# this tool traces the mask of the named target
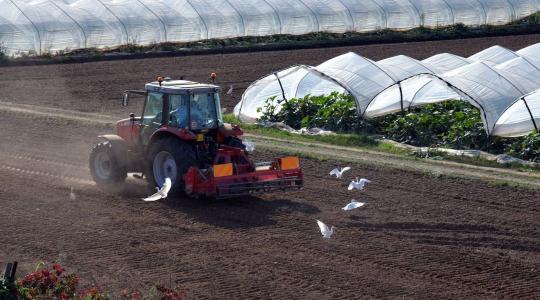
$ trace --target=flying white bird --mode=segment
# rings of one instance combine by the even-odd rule
[[[226,93],[227,95],[231,95],[233,91],[233,85],[230,85],[230,87]]]
[[[350,170],[352,168],[348,167],[344,167],[342,168],[335,168],[329,173],[332,177],[332,175],[336,176],[336,178],[341,179],[343,175],[343,173]]]
[[[69,197],[71,200],[76,200],[76,195],[75,195],[73,187],[71,187]]]
[[[167,197],[168,193],[170,190],[172,186],[172,184],[171,179],[167,177],[165,180],[165,182],[161,188],[162,189],[159,189],[156,187],[157,192],[154,194],[148,197],[143,199],[145,201],[156,201]]]
[[[350,203],[349,203],[344,207],[341,209],[346,211],[351,210],[364,206],[366,204],[363,202],[358,202],[354,199],[352,199]]]
[[[252,152],[255,150],[255,143],[252,142],[247,140],[243,140],[242,143],[244,144],[245,148],[246,151],[251,153]]]
[[[325,224],[319,220],[317,220],[317,223],[324,238],[329,238],[333,235],[335,227],[333,226],[330,228]]]
[[[351,181],[351,182],[348,187],[348,190],[358,189],[359,190],[363,190],[363,189],[366,184],[372,182],[369,180],[364,178],[358,179],[358,177],[357,176],[356,180]]]

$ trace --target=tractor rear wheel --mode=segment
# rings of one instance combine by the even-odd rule
[[[123,182],[127,175],[126,167],[120,164],[120,162],[116,156],[112,144],[108,141],[98,143],[94,146],[90,154],[89,165],[92,177],[97,184],[111,186]]]
[[[170,194],[178,194],[184,191],[184,185],[183,176],[188,170],[192,166],[196,165],[196,156],[194,146],[187,143],[176,138],[163,138],[153,143],[150,147],[148,154],[147,178],[150,184],[161,187],[164,183],[167,177],[171,179],[172,185]]]

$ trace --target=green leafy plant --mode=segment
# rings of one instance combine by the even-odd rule
[[[406,143],[417,146],[442,147],[450,147],[460,149],[483,149],[488,146],[489,138],[484,129],[479,110],[468,103],[463,101],[454,100],[435,104],[429,104],[414,109],[410,112],[402,116],[398,114],[388,117],[378,124],[382,127],[383,133],[389,138],[397,141]]]
[[[528,135],[520,138],[514,139],[511,143],[506,146],[505,152],[509,155],[536,162],[540,162],[540,134],[535,131]]]
[[[294,98],[282,102],[280,108],[274,97],[268,99],[262,108],[258,110],[262,115],[260,120],[265,121],[282,122],[296,129],[304,127],[318,127],[330,130],[342,132],[353,132],[360,128],[361,123],[357,113],[355,102],[351,95],[334,92],[326,96],[317,96],[307,95],[301,98]]]
[[[7,50],[3,43],[0,43],[0,62],[6,61],[8,59]]]

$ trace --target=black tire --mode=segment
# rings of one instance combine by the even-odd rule
[[[126,166],[121,164],[119,160],[116,156],[112,145],[108,140],[97,144],[93,147],[90,154],[89,163],[91,174],[94,180],[98,185],[107,186],[112,186],[124,182],[127,175]]]
[[[196,166],[196,154],[194,146],[181,140],[178,138],[169,137],[155,141],[150,147],[147,157],[147,166],[146,175],[149,184],[162,187],[165,177],[172,177],[167,174],[172,171],[168,169],[174,161],[174,167],[176,171],[176,178],[171,178],[172,184],[169,194],[181,194],[184,190],[184,185],[183,176],[191,166]],[[162,155],[169,156],[166,163],[160,163],[160,158]],[[163,165],[167,163],[167,168]],[[155,172],[162,172],[156,174]]]

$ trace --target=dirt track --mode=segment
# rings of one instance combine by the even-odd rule
[[[540,192],[501,186],[492,186],[476,181],[432,177],[423,174],[355,164],[345,180],[338,181],[325,175],[336,163],[304,159],[302,163],[306,174],[306,187],[300,191],[218,202],[177,199],[146,203],[139,199],[148,192],[145,184],[135,179],[128,180],[125,194],[113,195],[99,190],[91,183],[87,167],[88,152],[95,136],[112,130],[103,125],[18,112],[4,113],[0,121],[0,230],[1,239],[0,262],[16,259],[22,263],[22,271],[29,271],[40,258],[46,261],[58,260],[69,270],[80,272],[85,284],[95,282],[116,292],[124,288],[141,289],[157,282],[172,283],[185,290],[190,298],[279,298],[345,299],[360,298],[540,298],[540,266]],[[184,66],[185,73],[201,79],[208,70],[196,67],[198,62],[220,61],[223,68],[234,64],[220,55],[213,56],[33,67],[1,68],[0,87],[2,100],[98,112],[112,107],[119,90],[139,87],[157,68],[138,74],[146,65],[169,64],[170,71]],[[273,62],[259,62],[263,73],[274,67],[298,62],[317,63],[346,49],[323,49],[316,58],[310,50],[287,54],[289,61],[279,60],[285,54],[275,53]],[[269,54],[257,54],[249,61],[235,54],[237,68],[222,77],[247,83],[255,73],[247,73],[247,69],[257,69],[257,60]],[[346,180],[353,176],[367,177],[373,181],[364,192],[346,192]],[[317,230],[316,218],[338,227],[335,238],[324,241]],[[340,210],[353,197],[368,204],[351,213]],[[433,52],[451,51],[428,44],[416,47],[418,58],[428,56],[428,48]],[[513,50],[537,41],[538,36],[529,36],[513,42]],[[259,150],[255,157],[261,161],[277,154]],[[478,41],[467,46],[471,52],[488,47]],[[72,185],[78,198],[73,202],[68,196]],[[384,57],[400,53],[373,53]],[[24,84],[14,79],[26,78],[31,82]],[[495,42],[501,44],[513,39],[507,38]],[[14,83],[18,92],[8,89]],[[127,112],[116,109],[118,116]]]

